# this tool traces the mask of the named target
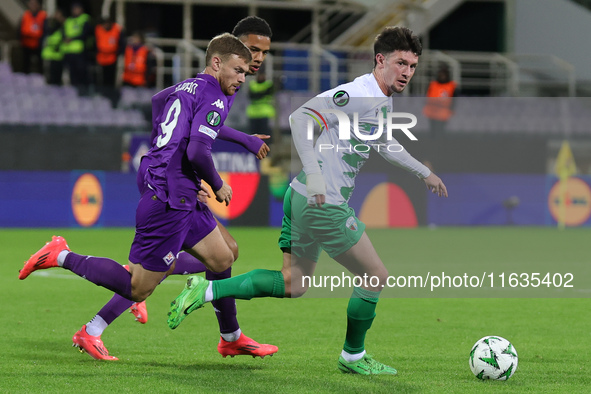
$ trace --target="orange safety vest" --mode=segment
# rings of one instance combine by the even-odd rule
[[[43,29],[46,16],[46,11],[41,10],[34,16],[30,10],[27,10],[23,15],[21,23],[21,42],[22,46],[31,49],[38,49],[40,46],[40,42],[43,35]]]
[[[95,29],[95,34],[97,50],[96,60],[98,65],[105,66],[114,64],[117,60],[118,49],[120,40],[121,28],[117,23],[113,23],[111,29],[107,30],[101,25],[97,25]]]
[[[144,86],[146,83],[147,59],[149,51],[146,46],[142,46],[136,52],[131,46],[127,46],[125,53],[125,67],[123,75],[123,81],[134,86]]]
[[[423,110],[424,114],[427,118],[442,121],[447,121],[452,116],[453,112],[451,108],[454,92],[456,88],[456,83],[452,81],[445,83],[440,83],[436,81],[432,81],[429,86],[427,94],[427,102]]]

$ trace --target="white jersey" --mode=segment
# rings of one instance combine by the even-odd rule
[[[306,175],[321,172],[326,186],[325,202],[329,204],[339,205],[348,202],[355,186],[355,178],[369,157],[371,150],[375,150],[389,162],[405,169],[421,178],[425,178],[430,174],[430,170],[411,156],[394,138],[387,140],[385,116],[392,111],[392,99],[383,94],[373,74],[370,73],[359,77],[353,81],[320,94],[292,113],[290,117],[290,124],[295,145],[303,164],[303,170],[291,183],[291,187],[301,195],[307,196]],[[332,110],[342,111],[349,119],[350,131],[347,139],[339,138],[340,124],[337,114],[324,112]],[[320,135],[314,144],[311,134],[310,119],[320,124]],[[384,129],[379,137],[380,126]]]

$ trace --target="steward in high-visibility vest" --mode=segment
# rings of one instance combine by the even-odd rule
[[[117,63],[119,55],[123,54],[125,47],[125,37],[123,29],[119,24],[113,22],[110,16],[104,16],[100,24],[95,27],[94,33],[96,52],[96,86],[99,93],[110,100],[113,107],[116,107],[120,97],[119,91],[117,87]]]
[[[49,63],[49,73],[47,77],[47,83],[54,85],[62,85],[63,61],[64,54],[61,48],[63,40],[62,26],[65,19],[61,10],[57,9],[52,19],[48,21],[47,31],[41,55],[43,60]]]
[[[447,122],[453,114],[454,101],[453,97],[455,96],[457,86],[455,82],[450,80],[449,71],[445,68],[441,68],[438,73],[437,79],[430,83],[427,93],[427,101],[423,111],[424,115],[429,119],[430,125],[430,133],[431,137],[436,138],[440,137],[443,133]]]
[[[274,89],[273,82],[269,80],[265,80],[261,82],[252,79],[249,83],[249,94],[251,101],[247,108],[246,113],[249,118],[271,118],[275,117],[276,111],[274,105],[273,93]]]
[[[46,37],[44,46],[42,52],[42,59],[50,61],[59,61],[63,60],[64,55],[61,49],[63,38],[61,29],[57,29]]]
[[[89,71],[87,61],[87,52],[90,48],[86,41],[93,36],[90,26],[90,19],[89,15],[84,13],[84,9],[80,3],[73,3],[71,9],[71,16],[65,20],[63,28],[63,42],[61,49],[64,54],[64,65],[68,68],[70,77],[71,84],[79,88],[81,94],[86,94],[86,89],[89,85]]]
[[[427,118],[445,122],[449,120],[453,114],[453,97],[454,97],[457,84],[453,81],[450,80],[448,71],[444,69],[439,71],[437,80],[431,81],[427,93],[427,101],[423,111],[424,114]]]
[[[88,25],[91,17],[87,14],[83,13],[79,15],[67,18],[63,25],[64,43],[62,48],[65,54],[78,54],[83,53],[86,49],[86,44]]]
[[[45,11],[41,10],[40,4],[38,0],[29,0],[28,5],[28,10],[25,11],[21,19],[18,31],[22,51],[23,67],[23,73],[30,73],[33,62],[37,62],[40,74],[43,72],[42,67],[41,53],[42,45],[42,38],[44,34],[46,20],[47,16]]]
[[[107,66],[115,64],[118,56],[122,51],[121,39],[122,37],[122,29],[120,25],[111,22],[110,18],[105,18],[103,22],[95,27],[96,57],[97,64],[101,66]]]
[[[272,80],[265,80],[265,72],[259,71],[255,80],[251,80],[249,83],[249,93],[250,103],[247,107],[246,114],[250,121],[250,129],[251,133],[266,134],[270,133],[270,120],[276,117],[276,113],[273,94],[274,92],[274,86]]]
[[[27,10],[22,16],[20,28],[20,40],[23,47],[31,49],[39,49],[41,45],[41,39],[43,35],[45,23],[47,15],[45,11],[41,10],[34,12]]]
[[[123,82],[128,85],[139,87],[140,86],[146,86],[147,82],[148,62],[150,51],[148,47],[144,45],[144,39],[142,34],[136,32],[130,37],[130,41],[125,50],[125,64],[123,76]]]

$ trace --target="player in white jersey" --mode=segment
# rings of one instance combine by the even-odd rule
[[[295,145],[304,169],[293,181],[285,196],[282,228],[279,244],[284,253],[282,271],[257,270],[232,278],[219,281],[207,281],[199,277],[190,277],[185,288],[172,304],[168,322],[170,328],[176,328],[187,315],[207,302],[229,296],[240,299],[250,299],[254,297],[299,297],[306,292],[308,284],[302,279],[313,275],[321,249],[354,274],[360,276],[376,277],[379,282],[369,281],[354,289],[347,310],[347,329],[345,343],[338,362],[341,372],[367,375],[376,374],[396,374],[397,370],[375,360],[365,352],[364,341],[366,333],[371,326],[380,292],[387,280],[388,272],[365,232],[365,226],[347,204],[354,187],[355,177],[372,150],[376,150],[389,162],[405,169],[421,178],[434,194],[447,197],[447,190],[440,178],[406,152],[386,129],[395,122],[391,116],[391,94],[402,92],[413,76],[422,50],[419,39],[408,28],[388,27],[378,35],[374,44],[374,68],[372,73],[359,77],[354,81],[321,94],[296,110],[290,117],[290,124]],[[321,133],[315,143],[312,134],[311,119],[320,124]]]
[[[353,81],[320,94],[296,110],[291,116],[292,129],[296,129],[293,136],[298,153],[303,156],[304,170],[291,182],[291,187],[300,194],[305,196],[307,191],[305,174],[323,174],[322,179],[330,179],[330,183],[325,181],[326,189],[324,202],[336,205],[348,202],[353,190],[356,176],[369,157],[372,150],[376,151],[389,162],[402,167],[422,178],[426,178],[431,171],[406,152],[394,137],[390,139],[387,130],[387,116],[393,112],[391,98],[384,95],[373,73],[358,77]],[[314,146],[306,124],[312,120],[321,125],[321,132]],[[346,122],[350,124],[348,138],[341,138],[339,116],[332,114],[336,110],[342,112],[341,116],[347,116]],[[318,163],[322,163],[322,170]]]

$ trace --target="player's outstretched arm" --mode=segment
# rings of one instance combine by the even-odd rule
[[[440,178],[431,171],[431,174],[422,180],[425,182],[426,186],[433,194],[437,194],[440,197],[448,197],[448,195],[446,187]]]
[[[374,149],[377,149],[381,156],[385,158],[390,163],[402,168],[411,173],[417,176],[423,180],[430,191],[440,197],[448,197],[447,189],[441,179],[431,171],[423,164],[417,160],[400,145],[396,139],[393,138],[386,143],[379,145],[374,145]],[[388,145],[396,147],[396,149],[389,150],[384,147]]]
[[[266,157],[270,150],[270,147],[265,143],[264,142],[256,155],[257,159],[261,160]],[[270,135],[256,134],[251,135],[262,140],[271,138],[270,137]]]
[[[269,135],[258,134],[250,135],[225,125],[220,128],[217,138],[227,141],[239,144],[255,155],[260,160],[266,157],[270,149],[268,146],[263,140],[270,138]]]

